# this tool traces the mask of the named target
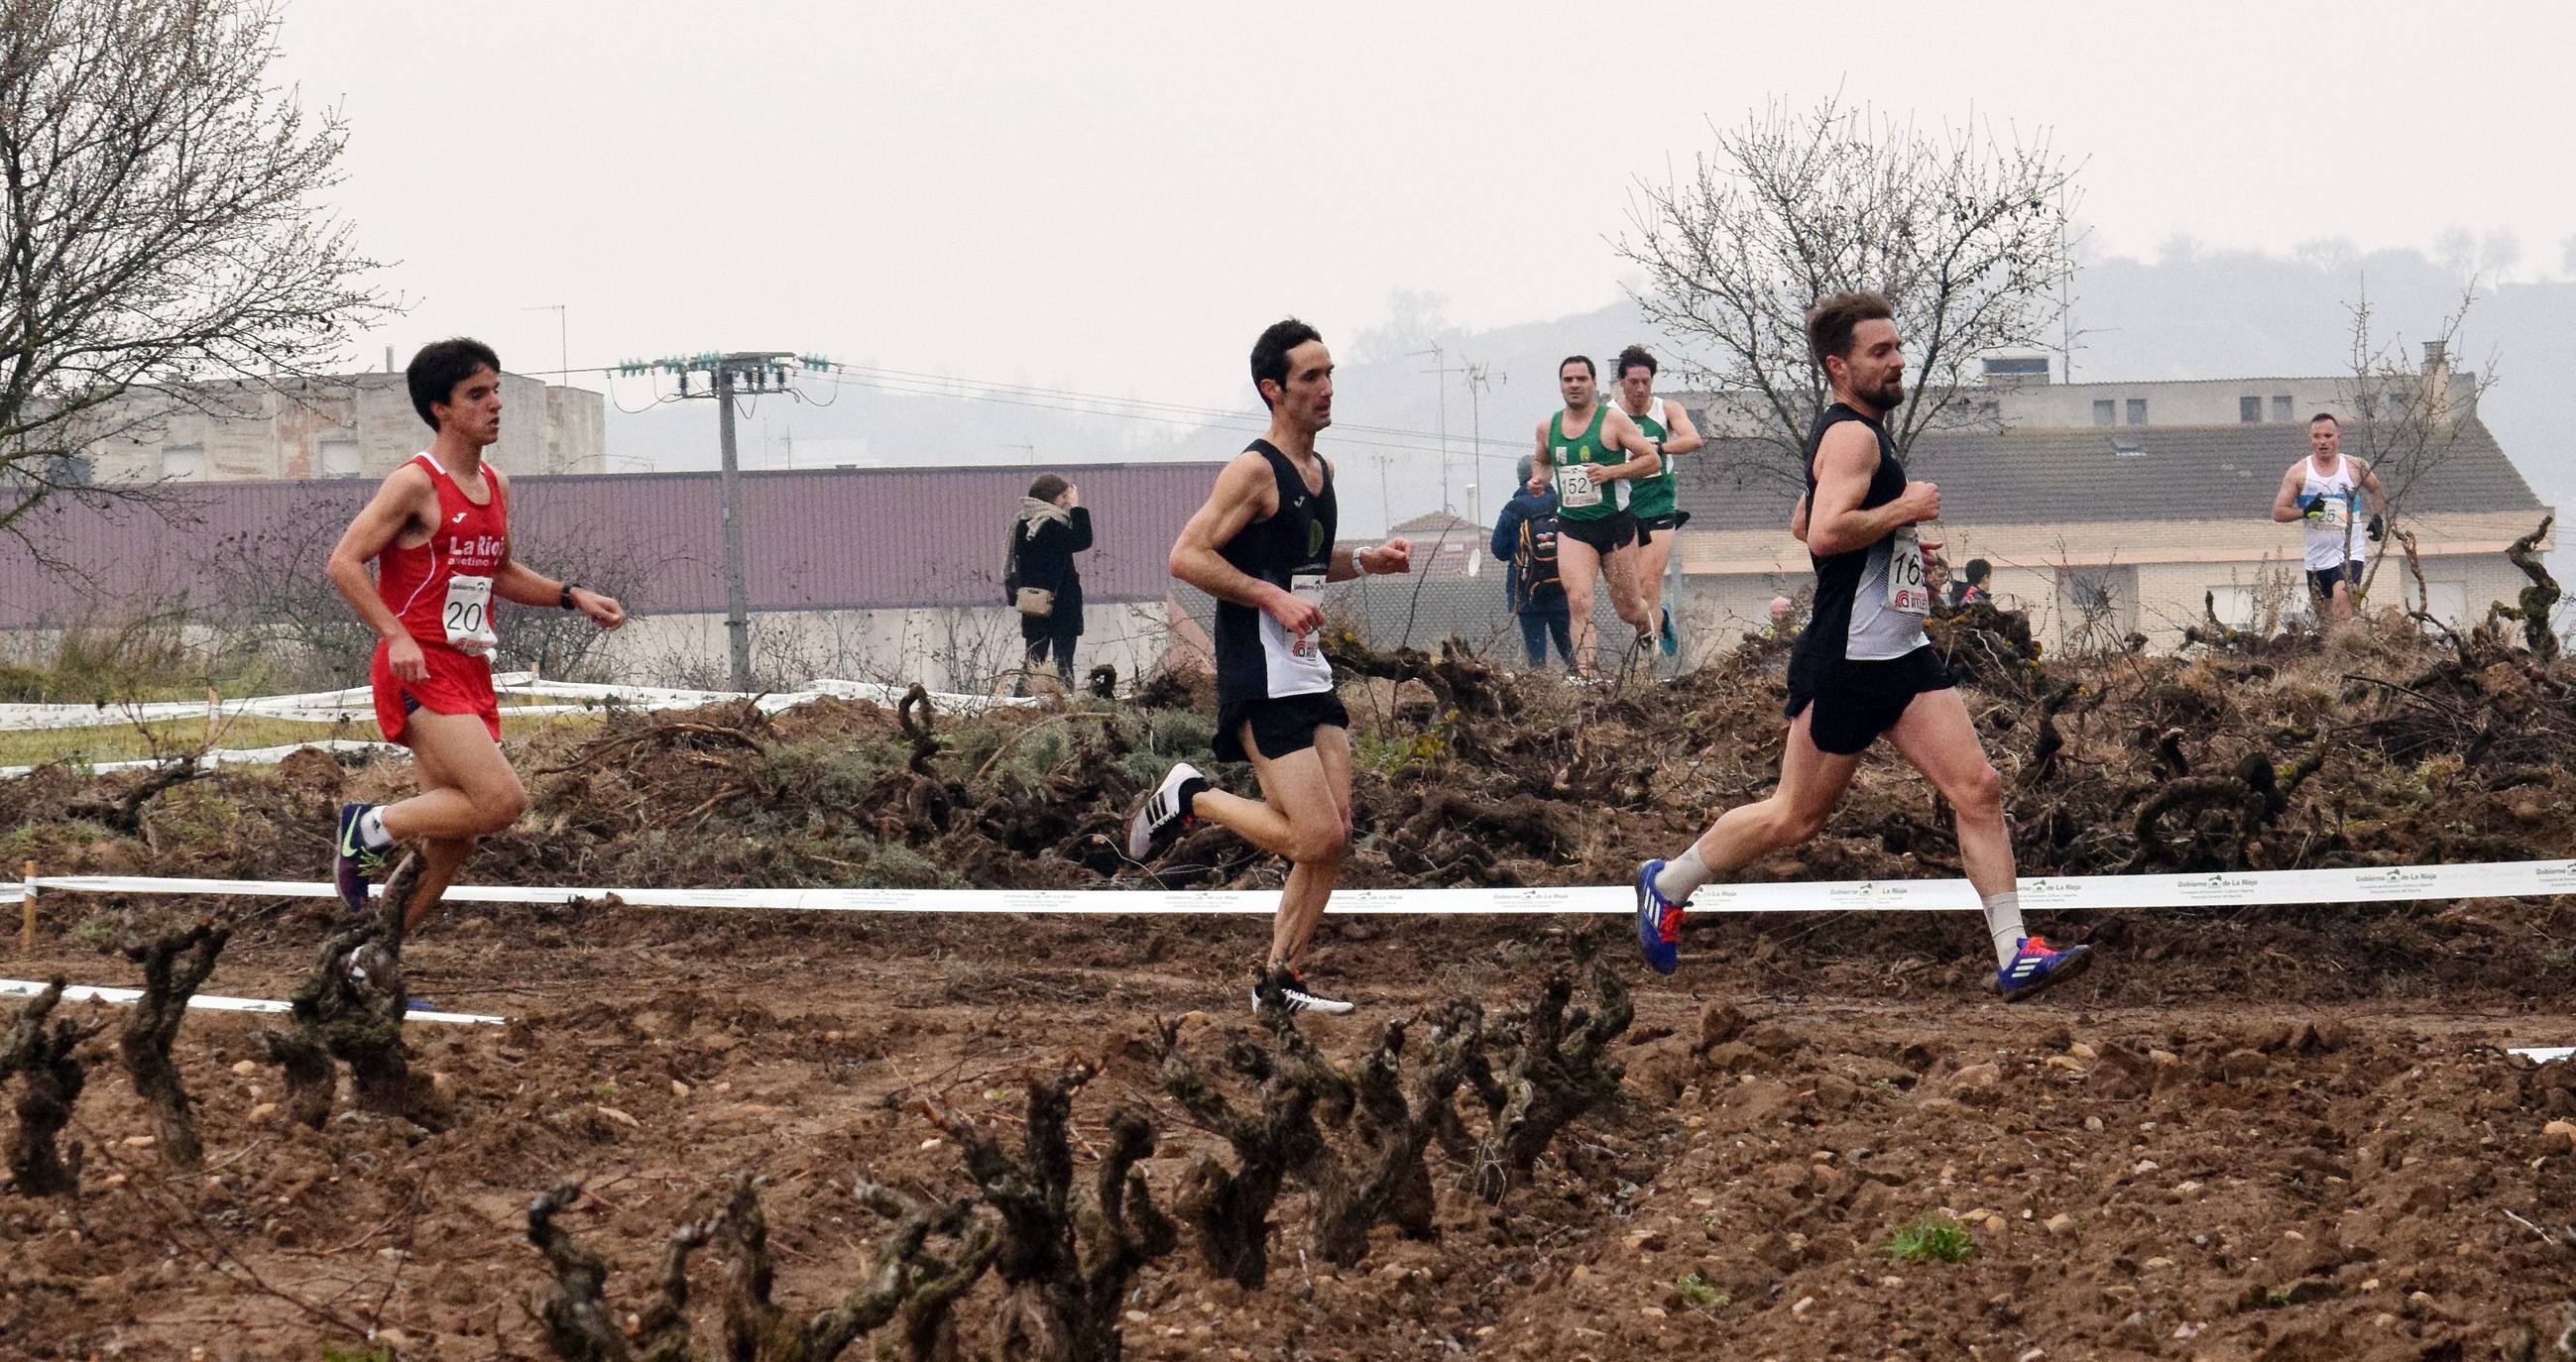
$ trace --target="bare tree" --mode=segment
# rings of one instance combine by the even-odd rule
[[[347,127],[335,110],[311,117],[268,79],[279,18],[267,0],[0,0],[0,197],[8,218],[0,252],[0,494],[0,527],[34,550],[23,518],[53,495],[134,496],[90,486],[83,451],[101,440],[149,430],[181,409],[227,402],[223,379],[247,380],[251,391],[285,377],[309,376],[337,355],[346,336],[391,308],[362,278],[377,265],[354,251],[348,225],[315,205],[316,194],[338,183]]]
[[[2402,335],[2380,333],[2366,287],[2347,308],[2351,318],[2349,376],[2341,385],[2356,425],[2346,436],[2346,452],[2360,457],[2378,477],[2385,499],[2387,523],[2398,526],[2420,492],[2434,485],[2442,469],[2461,452],[2472,431],[2479,403],[2497,376],[2493,354],[2473,373],[2453,369],[2460,332],[2479,295],[2481,281],[2473,278],[2463,287],[2458,303],[2420,341],[2420,359]],[[2366,598],[2386,555],[2374,555],[2361,594]],[[2347,522],[2350,536],[2364,533],[2361,524]],[[2429,612],[2429,600],[2415,603]]]
[[[1909,353],[1909,393],[1891,431],[1902,451],[1926,428],[1983,416],[1969,368],[1980,355],[2001,348],[2042,346],[2063,314],[2081,232],[2073,224],[2075,170],[2045,140],[2004,140],[1975,122],[1933,135],[1835,99],[1801,113],[1778,101],[1717,136],[1716,148],[1698,157],[1694,174],[1661,185],[1643,181],[1620,254],[1646,270],[1647,284],[1634,295],[1649,318],[1699,356],[1691,377],[1717,394],[1717,425],[1742,427],[1777,452],[1748,471],[1803,484],[1802,448],[1828,387],[1803,338],[1803,314],[1821,296],[1848,289],[1873,289],[1888,297]]]

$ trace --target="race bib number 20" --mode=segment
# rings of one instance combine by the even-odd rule
[[[1907,526],[1899,529],[1891,536],[1887,580],[1887,605],[1892,610],[1906,614],[1927,615],[1931,607],[1930,591],[1926,582],[1923,549],[1915,527]]]
[[[450,578],[442,613],[442,621],[447,642],[461,652],[474,656],[489,655],[498,644],[491,614],[493,578],[459,574]]]

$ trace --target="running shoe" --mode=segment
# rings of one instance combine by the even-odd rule
[[[1127,844],[1128,859],[1143,862],[1169,846],[1182,832],[1197,822],[1189,807],[1197,792],[1211,788],[1198,769],[1187,763],[1177,763],[1142,804],[1131,821]]]
[[[1666,657],[1673,657],[1678,655],[1678,638],[1673,623],[1669,606],[1661,606],[1660,617],[1659,639],[1661,650]]]
[[[1998,969],[1997,992],[2009,1003],[2020,1002],[2036,996],[2054,984],[2082,973],[2090,964],[2090,946],[2079,944],[2060,950],[2050,948],[2042,937],[2034,935],[2019,940],[2013,960]]]
[[[338,820],[334,862],[335,882],[340,897],[352,913],[364,913],[367,909],[370,878],[383,868],[384,851],[366,847],[360,831],[360,820],[373,806],[361,802],[342,805]]]
[[[1685,905],[1667,900],[1656,886],[1656,879],[1667,862],[1661,859],[1651,859],[1640,866],[1636,876],[1637,922],[1639,937],[1647,963],[1658,973],[1669,975],[1676,971],[1678,964],[1678,937],[1685,915]]]
[[[1266,997],[1292,1014],[1308,1012],[1335,1016],[1349,1014],[1355,1010],[1355,1004],[1327,996],[1308,986],[1294,969],[1282,966],[1274,970],[1256,972],[1256,980],[1251,993],[1251,1004],[1257,1015],[1262,1008]]]

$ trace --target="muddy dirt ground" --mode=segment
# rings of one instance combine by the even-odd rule
[[[1262,1290],[1212,1280],[1189,1243],[1143,1269],[1122,1314],[1127,1355],[1144,1358],[1424,1357],[2547,1358],[2575,1353],[2576,1145],[2546,1125],[2576,1119],[2576,1065],[2531,1066],[2505,1046],[2575,1042],[2576,911],[2539,901],[2153,912],[2041,924],[2095,941],[2102,967],[2027,1008],[1984,997],[1984,940],[1973,921],[1828,915],[1696,922],[1673,980],[1635,966],[1620,921],[1330,918],[1311,974],[1367,1004],[1307,1033],[1345,1061],[1374,1044],[1378,1022],[1469,995],[1498,1012],[1531,999],[1592,927],[1636,991],[1621,1105],[1579,1121],[1499,1208],[1474,1198],[1435,1148],[1436,1242],[1378,1231],[1355,1268],[1303,1254],[1309,1198],[1291,1186]],[[1224,1151],[1163,1089],[1156,1019],[1211,1068],[1230,1037],[1257,1036],[1243,992],[1267,926],[1252,919],[954,920],[592,907],[448,909],[406,949],[415,993],[510,1024],[407,1029],[456,1113],[443,1132],[343,1110],[318,1132],[283,1123],[253,1018],[193,1013],[176,1047],[207,1145],[202,1169],[174,1172],[142,1140],[153,1127],[102,1039],[71,1131],[86,1152],[77,1198],[0,1197],[0,1354],[52,1358],[537,1358],[544,1265],[526,1237],[529,1200],[566,1177],[588,1187],[563,1224],[612,1265],[609,1300],[640,1310],[665,1241],[739,1169],[760,1174],[783,1303],[814,1309],[860,1282],[882,1226],[851,1193],[860,1176],[936,1197],[965,1190],[957,1149],[923,1102],[1015,1130],[1026,1081],[1087,1058],[1102,1070],[1074,1100],[1076,1155],[1089,1165],[1120,1102],[1148,1110],[1164,1138],[1144,1175],[1168,1206],[1195,1156]],[[2566,776],[2537,762],[2528,726],[2480,741],[2477,704],[2414,655],[2326,658],[2315,679],[2138,665],[2137,697],[2234,707],[2159,748],[2160,729],[2026,685],[1980,692],[2026,837],[2040,869],[2342,863],[2508,839],[2529,855],[2568,855]],[[892,715],[828,710],[755,735],[757,767],[728,739],[666,734],[652,763],[623,750],[524,748],[536,805],[477,878],[633,883],[645,824],[688,847],[699,883],[994,881],[965,871],[1004,820],[1051,818],[1025,882],[1102,884],[1082,845],[1164,751],[1036,750],[1091,720],[1008,718],[1028,734],[951,740],[918,782]],[[1758,658],[1670,710],[1706,760],[1604,769],[1656,797],[1627,829],[1586,822],[1561,840],[1464,866],[1441,828],[1399,829],[1429,783],[1474,800],[1453,822],[1506,816],[1514,749],[1503,717],[1467,734],[1418,721],[1427,681],[1406,679],[1368,724],[1359,882],[1579,882],[1691,827],[1710,798],[1759,791],[1764,734],[1724,730],[1768,701]],[[67,773],[12,795],[13,852],[64,869],[319,875],[329,800],[397,790],[398,765],[233,774],[164,793],[132,833],[50,815],[99,790]],[[242,914],[207,992],[282,998],[308,968],[328,918],[317,902],[49,898],[38,951],[8,958],[12,977],[133,983],[118,940],[197,911]],[[2368,759],[2339,755],[2276,810],[2225,800],[2163,827],[2135,816],[2178,746],[2195,771],[2243,769],[2231,740],[2297,757],[2315,734],[2282,717],[2361,670],[2444,697],[2442,713],[2386,701]],[[1938,811],[1912,777],[1878,766],[1830,837],[1766,875],[1942,874]],[[2524,712],[2566,713],[2557,672],[2469,668]],[[2095,781],[2123,845],[2045,833]],[[1896,1255],[1889,1243],[1928,1216],[1959,1227],[1962,1261]],[[987,1356],[998,1288],[987,1278],[957,1313],[964,1356]],[[1613,699],[1514,696],[1503,708],[1574,704],[1599,725],[1634,724]],[[2064,728],[2061,778],[2023,783],[2050,715]],[[1276,866],[1208,857],[1202,883],[1262,884]],[[835,775],[810,750],[864,739],[889,750]],[[1134,730],[1185,744],[1179,721],[1142,713]],[[827,778],[852,793],[830,809],[797,807]],[[1016,803],[985,795],[1029,761]],[[1392,749],[1439,732],[1451,752]],[[907,798],[917,841],[886,822]],[[771,817],[805,820],[789,850]],[[1593,780],[1576,751],[1557,778]]]

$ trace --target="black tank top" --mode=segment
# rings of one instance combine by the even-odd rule
[[[1898,658],[1926,643],[1920,615],[1894,610],[1887,599],[1891,554],[1900,542],[1912,545],[1911,526],[1891,533],[1869,545],[1831,555],[1810,555],[1817,582],[1812,621],[1798,639],[1793,653],[1811,663]],[[1808,504],[1812,523],[1817,485],[1814,460],[1830,428],[1848,420],[1866,425],[1876,438],[1880,456],[1859,509],[1874,510],[1899,499],[1909,483],[1893,441],[1882,424],[1837,401],[1821,413],[1805,444]]]
[[[1257,439],[1246,448],[1265,457],[1277,486],[1278,509],[1269,518],[1247,525],[1218,550],[1225,561],[1246,575],[1284,588],[1312,590],[1329,569],[1337,528],[1337,502],[1330,467],[1326,464],[1321,490],[1310,490],[1294,463],[1268,441]],[[1331,691],[1334,683],[1316,636],[1289,636],[1265,611],[1221,599],[1216,606],[1214,639],[1220,711],[1235,708],[1248,701]]]

